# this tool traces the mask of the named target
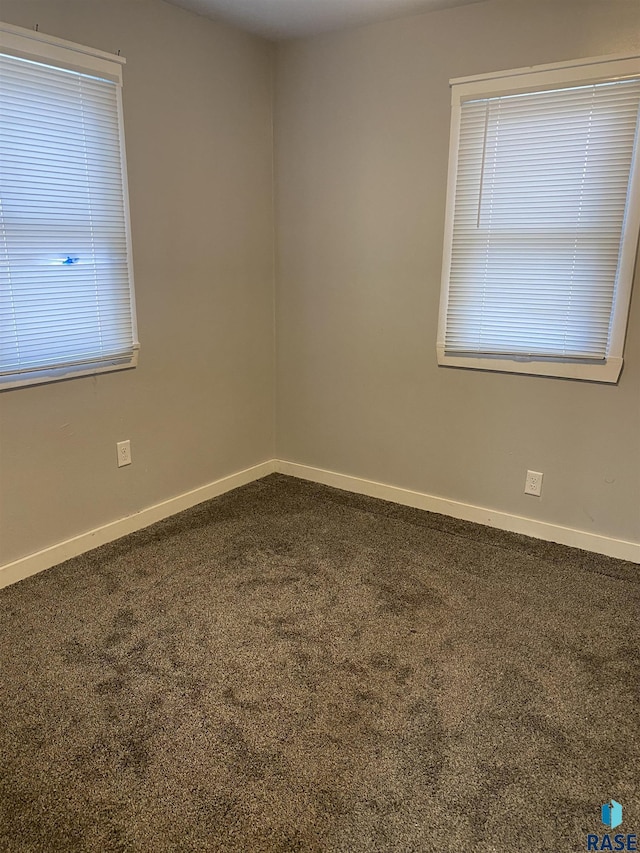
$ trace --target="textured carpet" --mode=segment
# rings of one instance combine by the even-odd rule
[[[586,849],[586,833],[603,832],[598,808],[612,797],[625,806],[624,832],[640,831],[638,800],[640,647],[640,567],[626,563],[274,475],[0,591],[1,728],[0,733],[0,848],[4,851],[247,851],[403,851],[501,851],[576,851]]]

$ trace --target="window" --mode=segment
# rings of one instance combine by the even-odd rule
[[[594,59],[452,81],[452,123],[446,227],[437,354],[441,365],[617,382],[622,366],[623,348],[640,221],[640,167],[638,151],[638,116],[640,101],[640,57]]]
[[[121,100],[121,58],[9,25],[0,24],[0,389],[135,366],[137,354]]]

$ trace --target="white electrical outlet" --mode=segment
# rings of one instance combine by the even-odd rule
[[[131,456],[131,451],[130,440],[117,442],[117,453],[118,467],[122,467],[131,464],[132,461]]]
[[[542,489],[543,473],[528,470],[526,476],[524,493],[529,495],[540,496]]]

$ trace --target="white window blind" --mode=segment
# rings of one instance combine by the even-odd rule
[[[56,369],[67,371],[132,364],[137,347],[129,251],[126,189],[122,144],[119,85],[115,81],[3,53],[0,57],[0,380],[19,380],[21,375],[49,377]]]
[[[613,313],[618,287],[622,238],[625,231],[632,164],[637,143],[640,78],[485,97],[469,97],[460,104],[455,191],[446,298],[444,355],[481,355],[492,357],[602,361],[609,355]]]

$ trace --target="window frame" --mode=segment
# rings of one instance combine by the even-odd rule
[[[131,356],[108,358],[87,362],[26,371],[0,376],[0,392],[21,387],[133,368],[137,366],[140,346],[138,338],[132,247],[122,92],[122,68],[126,62],[124,57],[99,50],[32,30],[0,22],[0,53],[75,72],[99,77],[113,82],[116,86],[118,130],[120,144],[123,203],[133,347]]]
[[[444,244],[436,352],[438,365],[612,383],[618,382],[623,364],[623,355],[640,229],[640,142],[637,137],[631,167],[625,220],[620,247],[618,279],[611,319],[608,356],[600,363],[564,357],[549,358],[479,354],[457,355],[445,353],[445,337],[449,295],[449,282],[451,267],[461,114],[462,103],[466,101],[512,94],[522,94],[544,89],[559,89],[640,77],[640,54],[622,54],[588,58],[567,62],[548,64],[468,77],[451,79],[451,121]]]

